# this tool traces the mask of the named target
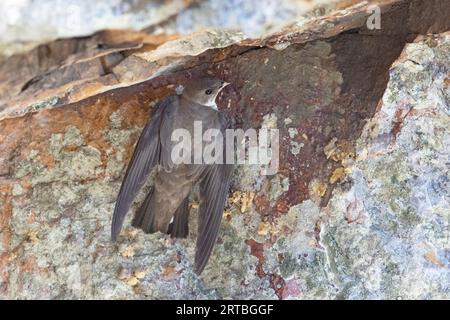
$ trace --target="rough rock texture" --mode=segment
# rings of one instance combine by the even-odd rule
[[[322,15],[336,7],[337,0],[181,0],[44,0],[37,1],[29,0],[2,0],[0,4],[0,54],[9,55],[30,49],[38,44],[60,38],[65,38],[73,36],[83,36],[105,29],[128,29],[139,30],[144,28],[150,32],[155,33],[186,34],[206,28],[224,28],[242,30],[247,36],[255,37],[295,20],[299,22],[308,19],[302,14],[315,15]]]
[[[338,0],[230,0],[226,1],[218,0],[203,0],[194,4],[187,9],[159,24],[155,24],[145,29],[153,32],[178,33],[183,34],[198,31],[203,28],[215,28],[238,29],[250,37],[258,37],[266,33],[288,24],[294,21],[297,23],[308,19],[308,16],[322,15],[330,11],[336,7]]]
[[[84,36],[100,30],[113,28],[132,29],[139,29],[160,23],[182,11],[194,3],[194,0],[100,0],[96,1],[86,0],[42,0],[38,1],[28,0],[5,0],[0,3],[0,52],[7,55],[19,52],[33,47],[38,44],[59,38],[65,38],[73,36]]]
[[[450,32],[436,36],[419,37],[406,46],[401,56],[390,70],[390,79],[379,108],[373,118],[366,124],[361,138],[357,140],[357,160],[348,168],[350,172],[345,183],[336,190],[327,208],[323,211],[324,219],[320,237],[325,253],[330,280],[339,285],[341,296],[347,298],[383,298],[422,299],[431,298],[448,299],[450,295],[450,224],[450,153],[447,147],[450,142],[450,60]]]
[[[450,6],[441,1],[415,0],[407,1],[382,1],[382,30],[371,31],[366,29],[367,5],[362,4],[304,24],[293,25],[262,39],[243,39],[241,34],[226,32],[206,32],[175,40],[140,33],[111,31],[84,38],[54,42],[20,56],[14,56],[0,64],[0,226],[0,296],[4,298],[246,298],[258,299],[419,298],[450,298],[450,153],[448,149],[450,121]],[[118,244],[110,243],[109,228],[114,203],[131,151],[154,103],[174,90],[175,85],[208,73],[215,74],[232,83],[219,98],[219,107],[234,116],[240,127],[268,127],[280,129],[280,170],[275,176],[260,176],[259,167],[239,166],[235,171],[219,239],[204,273],[198,278],[192,271],[196,217],[195,195],[193,199],[190,239],[173,241],[160,234],[146,235],[130,227],[125,229]]]

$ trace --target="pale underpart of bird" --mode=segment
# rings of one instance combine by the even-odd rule
[[[154,185],[140,208],[135,215],[131,224],[147,233],[159,231],[177,238],[186,238],[188,234],[189,196],[194,186],[198,183],[200,192],[199,216],[195,260],[195,273],[200,274],[207,263],[216,241],[228,192],[229,182],[233,168],[233,164],[174,164],[171,158],[171,153],[174,143],[171,138],[173,130],[181,128],[193,133],[194,121],[201,121],[203,130],[218,129],[225,137],[225,130],[232,127],[232,120],[217,110],[216,97],[228,83],[210,77],[192,81],[186,85],[181,95],[174,95],[165,98],[155,106],[150,119],[142,131],[127,169],[117,200],[112,220],[111,233],[112,240],[116,241],[122,227],[125,216],[139,191],[153,168],[157,169]],[[225,157],[226,148],[222,150]]]

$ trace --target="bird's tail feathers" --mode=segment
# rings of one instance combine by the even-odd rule
[[[156,211],[154,205],[152,205],[153,195],[154,194],[153,189],[147,195],[145,200],[139,209],[136,213],[132,222],[132,226],[138,228],[142,229],[145,233],[153,233],[157,231],[161,231],[158,227],[155,222],[155,217]],[[188,234],[189,203],[189,197],[186,197],[181,203],[177,209],[174,214],[173,220],[168,227],[167,234],[170,234],[172,238],[186,238]]]
[[[151,203],[153,192],[153,187],[147,195],[144,202],[136,213],[134,217],[132,222],[132,226],[143,230],[148,233],[152,233],[156,231],[153,227],[154,220],[155,216],[154,210],[151,210]]]

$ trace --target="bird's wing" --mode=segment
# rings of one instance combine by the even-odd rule
[[[167,107],[167,111],[164,113],[160,128],[159,134],[160,138],[160,145],[161,149],[160,156],[160,164],[166,171],[170,172],[175,165],[172,161],[171,154],[173,145],[172,136],[174,129],[174,119],[176,116],[176,107],[168,108]]]
[[[217,238],[218,233],[223,213],[224,206],[227,198],[230,178],[233,168],[233,164],[214,164],[206,166],[200,185],[200,193],[202,197],[199,212],[198,236],[197,240],[195,260],[195,272],[200,275],[208,261]],[[226,128],[231,128],[231,121],[226,121],[222,122],[222,127],[223,135]],[[226,149],[224,146],[224,156]]]
[[[128,211],[138,192],[144,183],[150,172],[153,167],[158,164],[161,150],[159,134],[162,119],[166,111],[174,102],[174,97],[168,97],[159,102],[155,107],[150,119],[144,128],[140,136],[129,164],[119,192],[112,220],[111,233],[112,240],[115,241],[120,233],[125,216]]]

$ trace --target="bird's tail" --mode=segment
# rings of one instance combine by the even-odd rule
[[[161,231],[155,223],[155,216],[156,212],[155,208],[152,203],[154,201],[153,196],[154,194],[153,189],[147,195],[145,200],[139,209],[136,213],[132,222],[132,226],[138,228],[142,229],[145,233],[153,233],[157,231]],[[177,209],[174,214],[173,220],[168,227],[167,234],[170,234],[172,238],[186,238],[188,234],[189,203],[189,197],[186,197],[181,203]]]
[[[132,226],[143,230],[148,233],[152,233],[156,231],[154,227],[155,214],[155,210],[152,210],[151,207],[152,198],[154,191],[153,187],[147,195],[144,202],[136,213],[132,221]]]

